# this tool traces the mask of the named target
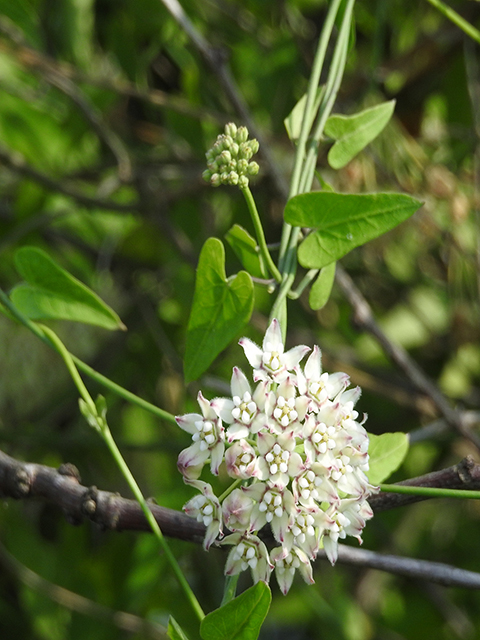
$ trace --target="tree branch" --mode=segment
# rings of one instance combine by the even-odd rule
[[[38,498],[61,508],[68,522],[77,526],[85,520],[90,520],[104,529],[119,531],[124,530],[152,532],[137,502],[113,493],[81,485],[77,468],[70,464],[64,464],[58,470],[44,465],[21,462],[0,451],[0,497],[17,499]],[[451,586],[480,589],[480,574],[455,568],[444,564],[382,554],[340,545],[338,563],[343,564],[368,567]],[[480,467],[470,456],[456,466],[399,483],[410,485],[476,489],[480,488]],[[205,532],[204,525],[178,511],[151,504],[152,512],[165,536],[202,544]],[[422,497],[383,493],[371,497],[369,501],[375,513],[426,499]],[[264,530],[263,536],[267,542],[272,538],[269,530]],[[326,557],[322,550],[318,555],[319,560]]]

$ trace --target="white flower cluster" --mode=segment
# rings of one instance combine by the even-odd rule
[[[207,401],[199,391],[198,398],[202,414],[190,413],[176,418],[178,425],[192,435],[193,444],[179,454],[178,467],[187,483],[196,487],[201,492],[184,506],[185,512],[207,526],[204,546],[207,550],[217,538],[231,547],[224,572],[229,576],[251,568],[254,581],[268,581],[274,569],[281,591],[287,594],[297,568],[306,582],[313,583],[311,562],[322,546],[332,564],[336,562],[338,540],[350,535],[361,541],[361,531],[373,514],[366,498],[377,489],[370,485],[364,471],[368,470],[368,436],[353,407],[360,395],[360,387],[347,390],[349,379],[346,373],[322,373],[320,349],[315,346],[303,369],[298,365],[310,349],[302,345],[285,352],[278,320],[273,320],[265,335],[262,349],[246,337],[240,343],[253,370],[254,390],[241,370],[234,367],[231,382],[232,397]],[[204,466],[209,460],[211,472],[216,475],[224,459],[227,475],[236,480],[220,500],[215,496],[211,485],[199,479]],[[269,551],[257,533],[268,523],[278,546]],[[223,538],[223,527],[232,532]]]
[[[213,146],[206,154],[208,169],[203,172],[203,178],[216,188],[222,184],[231,185],[237,185],[241,188],[247,188],[249,181],[249,177],[257,174],[260,166],[254,161],[250,161],[253,155],[258,152],[259,144],[256,139],[248,139],[248,130],[245,126],[238,127],[233,123],[228,123],[225,127],[225,133],[218,136]]]

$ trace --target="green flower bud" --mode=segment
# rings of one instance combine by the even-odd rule
[[[211,180],[212,176],[212,172],[208,169],[202,173],[202,178],[207,182],[209,182]]]
[[[248,170],[248,161],[245,159],[241,159],[237,161],[237,170],[239,174],[243,174],[247,172]]]
[[[237,126],[233,123],[229,123],[225,125],[225,135],[232,137],[230,138],[235,138],[237,134]]]
[[[259,143],[257,139],[251,139],[249,142],[249,144],[251,151],[253,155],[257,153],[259,149]]]
[[[230,151],[226,150],[224,150],[220,155],[220,161],[224,164],[228,164],[232,161],[232,157]]]
[[[239,146],[239,156],[244,159],[248,160],[252,157],[253,153],[250,146],[249,142],[242,142]]]
[[[241,189],[243,188],[244,189],[248,187],[249,182],[248,178],[244,175],[240,175],[238,181],[238,185]]]
[[[229,172],[228,183],[229,184],[234,186],[238,184],[239,180],[239,174],[234,171]]]
[[[234,141],[230,147],[230,152],[232,156],[232,157],[236,158],[238,156],[239,152],[239,146]]]
[[[247,173],[252,176],[255,175],[257,175],[259,171],[259,166],[257,162],[253,161],[248,164],[248,166]]]
[[[238,143],[242,143],[247,141],[248,139],[248,129],[244,126],[240,126],[237,131],[236,140]]]
[[[220,174],[216,173],[211,176],[210,182],[213,187],[217,187],[221,185],[221,178]]]

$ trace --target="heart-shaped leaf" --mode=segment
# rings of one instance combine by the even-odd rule
[[[409,445],[409,441],[408,434],[401,432],[393,432],[380,435],[369,434],[369,470],[367,474],[370,484],[377,485],[389,477],[402,463],[408,451]]]
[[[25,315],[32,320],[57,319],[75,321],[98,326],[111,330],[126,328],[117,314],[90,289],[60,266],[44,251],[35,247],[22,247],[15,253],[15,265],[19,274],[23,277],[27,284],[21,284],[14,288],[11,294],[12,303]]]
[[[310,307],[314,310],[319,310],[327,303],[332,289],[335,276],[336,263],[332,262],[321,270],[316,280],[310,289],[309,302]]]
[[[361,194],[344,194],[324,192],[312,192],[298,195],[288,201],[285,210],[285,220],[292,225],[316,229],[301,244],[298,251],[298,261],[306,268],[322,268],[346,255],[349,251],[390,230],[408,218],[421,206],[421,202],[405,194],[391,193]]]
[[[260,278],[267,278],[268,274],[266,270],[260,254],[257,250],[257,242],[244,228],[236,223],[227,233],[225,237],[228,242],[246,270],[251,275]]]
[[[249,274],[242,271],[227,280],[225,272],[225,252],[222,242],[215,238],[210,238],[205,242],[200,255],[196,278],[194,298],[187,333],[185,359],[185,378],[187,382],[198,378],[208,367],[216,357],[238,333],[249,320],[253,307],[254,298],[253,283]]]
[[[208,614],[201,623],[200,633],[202,640],[256,640],[271,603],[271,592],[267,584],[260,581],[222,607]]]
[[[336,140],[328,154],[328,162],[333,169],[339,169],[344,166],[368,144],[379,135],[390,119],[394,111],[395,99],[380,104],[351,116],[333,115],[328,118],[324,130],[326,135]]]

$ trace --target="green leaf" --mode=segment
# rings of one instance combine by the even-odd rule
[[[291,141],[295,141],[299,138],[301,130],[305,107],[307,98],[307,94],[304,94],[297,103],[289,115],[285,118],[284,123],[288,135]],[[323,86],[317,89],[316,98],[315,96],[314,106],[310,114],[308,131],[310,131],[323,96],[324,88]]]
[[[313,192],[295,196],[286,203],[285,220],[292,225],[316,229],[301,244],[298,251],[298,261],[306,268],[321,268],[341,258],[354,248],[363,244],[390,230],[408,218],[421,206],[421,202],[407,195],[395,193],[357,194],[344,194],[324,192]]]
[[[252,276],[260,278],[267,278],[268,274],[260,254],[257,250],[257,242],[244,228],[236,223],[224,236],[239,259],[246,271]]]
[[[256,640],[271,603],[271,592],[267,584],[261,581],[223,606],[207,615],[201,623],[200,633],[202,640]]]
[[[208,238],[201,251],[197,272],[194,297],[187,333],[185,359],[185,377],[187,382],[197,379],[244,326],[249,320],[253,307],[254,298],[253,285],[250,275],[244,271],[240,271],[237,275],[226,279],[225,268],[225,252],[222,242],[215,238]]]
[[[326,135],[336,140],[328,154],[328,162],[333,169],[339,169],[344,166],[368,144],[379,135],[390,119],[393,113],[395,105],[395,99],[372,107],[352,116],[333,115],[328,118],[324,130]]]
[[[15,253],[15,265],[18,272],[28,284],[21,284],[14,288],[11,294],[12,302],[22,313],[32,320],[59,319],[74,321],[95,325],[111,330],[126,328],[116,313],[106,304],[89,288],[62,268],[44,251],[35,247],[22,247]]]
[[[167,636],[172,640],[188,640],[188,638],[180,626],[170,614],[169,618],[167,632]]]
[[[407,453],[409,446],[409,441],[408,434],[401,432],[396,432],[392,433],[385,433],[380,436],[369,434],[369,470],[367,474],[370,484],[377,485],[389,477],[402,463]]]
[[[309,296],[309,305],[314,310],[319,310],[326,304],[330,296],[333,285],[335,274],[336,263],[332,262],[321,270],[314,284],[312,285]]]

